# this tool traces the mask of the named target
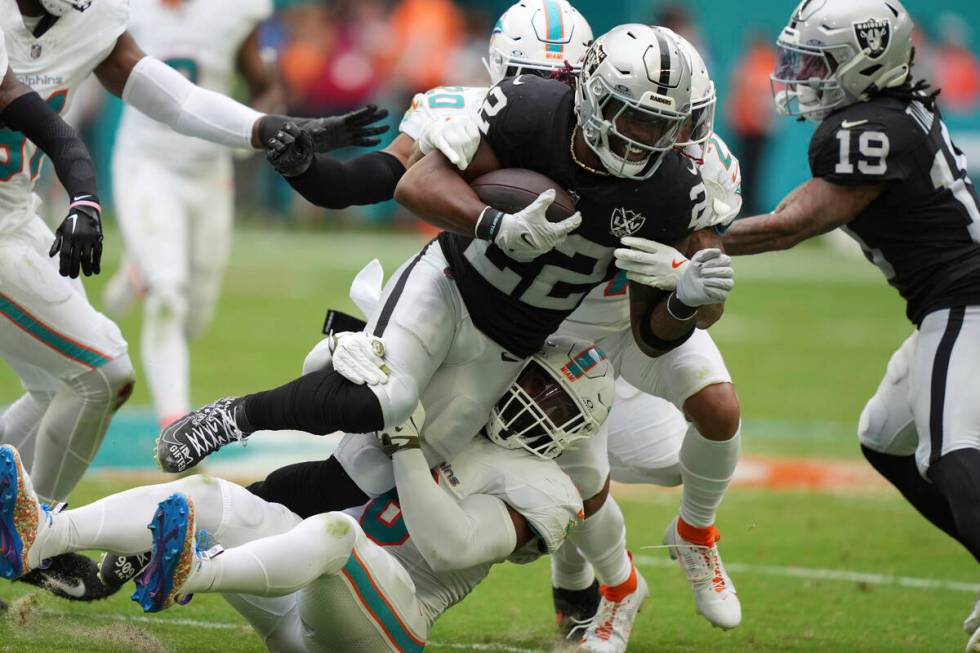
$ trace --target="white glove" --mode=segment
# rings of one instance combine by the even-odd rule
[[[731,264],[731,257],[723,253],[717,247],[699,251],[690,259],[690,263],[684,266],[683,272],[677,282],[675,294],[678,300],[690,307],[721,303],[725,302],[734,285],[734,273]]]
[[[378,338],[363,332],[343,332],[332,336],[336,343],[332,349],[332,357],[333,369],[351,382],[360,385],[366,384],[371,385],[385,384],[388,379],[389,370],[384,361],[385,350],[383,342]]]
[[[417,449],[421,447],[422,430],[425,419],[425,409],[420,401],[411,417],[404,424],[377,432],[378,437],[382,445],[383,450],[390,456],[397,451],[405,449]]]
[[[481,135],[475,121],[468,117],[461,115],[446,117],[442,120],[433,121],[425,127],[419,137],[418,144],[422,153],[427,154],[435,150],[440,151],[453,164],[461,170],[465,170],[469,165],[478,148],[481,141]]]
[[[630,281],[668,291],[675,289],[679,278],[689,262],[687,258],[673,247],[643,238],[628,236],[622,238],[621,242],[625,247],[615,249],[614,254],[616,261],[616,267],[627,272],[627,277]]]
[[[526,208],[514,214],[504,214],[489,206],[483,213],[476,227],[477,236],[491,240],[511,258],[520,262],[527,262],[553,249],[564,241],[568,234],[576,229],[581,224],[582,218],[579,212],[557,223],[550,222],[546,217],[547,210],[554,201],[556,192],[552,189],[547,189]],[[497,222],[484,224],[489,220]]]

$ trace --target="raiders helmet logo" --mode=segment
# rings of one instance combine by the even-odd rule
[[[617,238],[633,235],[639,231],[645,223],[646,219],[643,215],[624,208],[618,208],[612,213],[610,229],[611,234]]]
[[[854,28],[858,44],[861,49],[868,51],[868,56],[873,59],[880,57],[887,50],[890,39],[890,25],[888,21],[883,19],[870,19],[863,22],[854,24]]]

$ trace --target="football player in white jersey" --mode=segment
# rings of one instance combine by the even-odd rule
[[[18,372],[28,393],[2,415],[4,438],[19,437],[41,498],[62,502],[80,479],[102,441],[111,416],[130,393],[134,377],[125,342],[115,324],[90,306],[81,285],[60,277],[57,270],[36,262],[51,246],[54,236],[38,216],[38,199],[32,190],[42,162],[35,143],[19,132],[0,131],[0,148],[12,154],[0,163],[0,247],[4,248],[0,278],[5,298],[0,308],[0,355]],[[68,110],[79,84],[94,72],[105,87],[148,116],[184,134],[232,148],[257,148],[289,119],[283,116],[264,115],[215,92],[196,86],[171,67],[145,54],[127,31],[129,0],[0,0],[0,29],[4,33],[11,71],[58,112]],[[59,242],[72,244],[72,236],[86,235],[92,244],[86,257],[62,256],[62,274],[78,277],[78,271],[98,273],[101,250],[100,206],[90,198],[78,197],[72,202],[73,213],[58,231]],[[316,126],[317,149],[348,145],[381,128],[365,129],[363,123],[339,117],[300,123]],[[158,190],[160,203],[179,190],[162,185]]]
[[[267,502],[227,481],[198,476],[167,484],[133,489],[74,510],[51,512],[38,505],[28,478],[13,447],[0,447],[0,482],[18,490],[0,498],[0,522],[9,535],[0,551],[0,575],[12,579],[49,557],[68,551],[96,548],[125,552],[154,550],[149,566],[139,579],[134,599],[151,612],[189,601],[193,593],[219,592],[246,617],[272,651],[421,651],[434,621],[481,582],[494,564],[508,560],[523,564],[557,548],[581,517],[582,502],[573,484],[552,460],[573,442],[595,435],[609,411],[613,394],[612,368],[593,344],[555,337],[532,359],[493,410],[484,437],[475,438],[457,457],[431,470],[419,447],[424,414],[420,407],[408,422],[385,433],[348,435],[364,456],[392,464],[395,488],[354,509],[316,515],[304,520],[281,505]],[[587,373],[575,376],[568,373],[587,359],[592,363]]]
[[[688,259],[674,249],[627,239],[627,243],[652,251],[623,249],[622,272],[607,284],[593,290],[558,332],[593,339],[610,351],[619,375],[616,393],[625,406],[614,410],[609,423],[608,458],[604,439],[592,440],[593,449],[571,451],[560,460],[585,499],[587,521],[552,560],[556,608],[563,630],[590,619],[599,607],[604,617],[593,621],[585,634],[586,647],[614,651],[625,647],[629,624],[642,597],[617,591],[617,585],[634,588],[633,569],[625,550],[625,524],[616,504],[607,494],[611,462],[614,480],[685,486],[680,517],[669,525],[665,538],[691,582],[698,610],[714,625],[733,629],[741,620],[740,602],[715,545],[714,514],[733,473],[738,451],[739,408],[725,363],[707,332],[699,329],[683,346],[652,361],[636,348],[630,329],[627,270],[639,276],[633,281],[646,284],[663,275],[674,284]],[[713,130],[715,89],[701,57],[689,42],[679,39],[695,67],[694,106],[684,152],[698,163],[708,191],[700,227],[704,247],[717,241],[714,229],[729,224],[741,208],[739,163]],[[400,138],[414,141],[410,164],[421,154],[437,148],[462,169],[468,165],[479,141],[475,118],[486,89],[441,87],[415,97],[400,126]],[[506,12],[495,28],[490,45],[491,82],[528,69],[548,70],[547,43],[535,37],[542,30],[534,21],[536,7],[522,1]],[[353,353],[356,346],[367,347],[367,340],[353,338],[338,344],[333,367],[355,382],[378,377],[370,370],[358,370],[344,365],[347,361],[370,360],[370,351]],[[288,138],[269,147],[273,163],[294,159],[294,139]],[[291,183],[315,202],[314,177],[323,171],[322,165]],[[721,315],[699,314],[699,326],[706,328]],[[606,582],[601,603],[593,572]],[[586,563],[572,543],[585,550],[598,567]],[[341,189],[331,190],[333,201],[351,197]],[[597,633],[611,633],[612,637],[600,642]],[[604,623],[611,614],[617,616],[617,624]],[[515,61],[512,53],[522,50],[525,56]],[[317,165],[330,157],[315,157]]]
[[[233,187],[231,151],[217,144],[174,134],[172,129],[128,106],[124,109],[114,148],[113,173],[116,207],[127,259],[105,289],[105,306],[110,315],[120,314],[141,294],[144,306],[141,348],[144,368],[156,415],[162,426],[190,409],[188,339],[200,337],[213,316],[232,241]],[[211,0],[205,3],[191,0],[133,0],[129,31],[145,51],[177,70],[200,87],[228,95],[236,70],[246,82],[253,105],[267,109],[277,104],[281,92],[259,51],[258,25],[273,13],[272,0]],[[161,187],[172,189],[164,197],[158,192]]]

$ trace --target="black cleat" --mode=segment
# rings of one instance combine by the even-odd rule
[[[109,553],[104,553],[98,562],[98,575],[104,584],[116,591],[143,571],[150,560],[151,552],[126,556]]]
[[[182,417],[164,429],[157,441],[157,459],[164,472],[179,473],[197,465],[210,455],[226,445],[236,441],[244,443],[248,434],[243,432],[236,422],[240,398],[230,397],[215,401]]]
[[[585,628],[591,623],[598,609],[601,599],[598,580],[584,590],[571,590],[553,587],[553,601],[556,617],[556,622],[563,637],[568,638],[578,636],[577,631]]]
[[[22,576],[18,581],[39,587],[62,599],[87,602],[105,599],[114,594],[120,588],[107,586],[99,577],[97,564],[91,559],[76,553],[68,553],[52,557],[48,567],[35,569]]]

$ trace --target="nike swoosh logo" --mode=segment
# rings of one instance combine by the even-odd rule
[[[515,86],[524,84],[524,82],[520,81],[522,76],[523,75],[518,75],[518,76],[514,78],[513,83]]]
[[[77,215],[72,215],[68,217],[71,221],[72,229],[72,234],[74,234],[77,222]]]
[[[671,263],[672,269],[676,269],[680,267],[688,261],[684,259],[683,259],[679,261],[677,259],[673,259]]]
[[[81,580],[77,579],[72,583],[68,583],[54,576],[44,575],[44,584],[50,589],[58,591],[74,598],[83,598],[85,594],[85,585]]]
[[[538,248],[537,247],[529,238],[527,234],[525,233],[521,233],[520,236],[521,240],[530,247],[534,249]]]
[[[849,129],[849,128],[858,126],[869,122],[866,119],[865,120],[851,121],[843,121],[840,126],[844,129]]]

